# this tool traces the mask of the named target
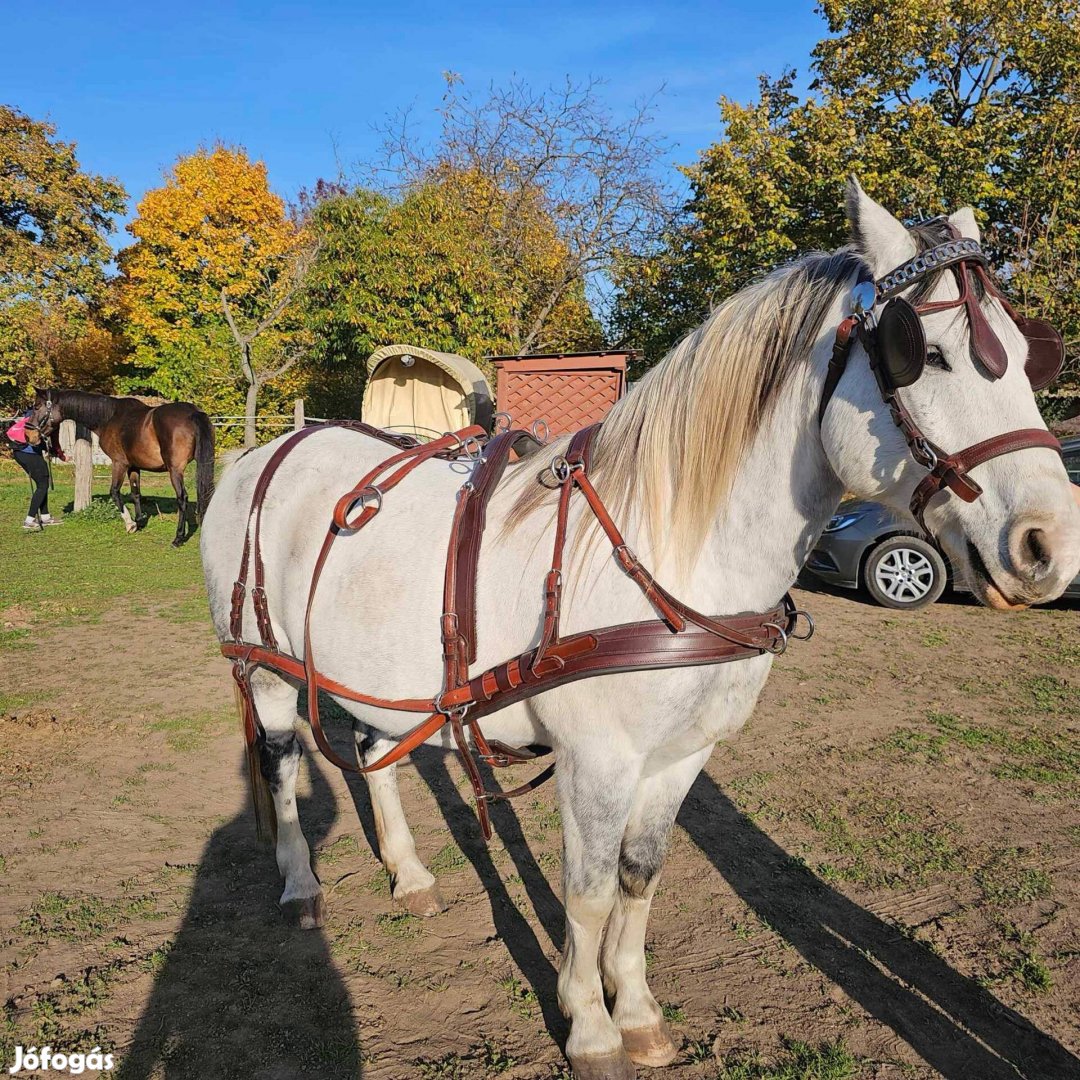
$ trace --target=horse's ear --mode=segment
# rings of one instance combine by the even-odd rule
[[[972,207],[964,207],[948,216],[949,222],[954,225],[963,237],[972,239],[979,243],[981,239],[980,231]]]
[[[35,405],[39,405],[45,402],[47,398],[47,392],[42,388],[35,386],[34,389],[35,401]]]
[[[851,176],[846,187],[846,207],[853,243],[868,263],[875,277],[880,277],[911,259],[918,253],[915,242],[901,222],[865,193],[856,177]]]

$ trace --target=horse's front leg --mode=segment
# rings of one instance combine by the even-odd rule
[[[563,830],[563,875],[566,918],[566,940],[558,983],[559,1006],[572,1024],[565,1051],[577,1080],[633,1080],[637,1073],[623,1046],[621,1035],[607,1010],[598,964],[602,936],[617,899],[619,852],[637,786],[638,764],[611,753],[610,748],[578,744],[559,753],[557,775]]]
[[[655,1067],[671,1063],[679,1049],[646,982],[645,939],[651,903],[665,855],[670,831],[687,792],[712,751],[711,746],[655,773],[643,775],[637,786],[633,806],[622,842],[619,858],[619,892],[603,945],[601,964],[605,989],[614,1002],[612,1017],[621,1034],[624,1047],[634,1063]]]
[[[287,918],[298,923],[302,930],[322,926],[325,918],[325,906],[321,886],[311,867],[310,851],[299,822],[295,794],[296,782],[302,750],[295,732],[297,692],[294,686],[268,671],[257,671],[252,675],[251,684],[257,710],[265,732],[265,740],[258,745],[261,771],[272,796],[277,825],[276,857],[279,870],[286,881],[280,904]]]
[[[137,523],[133,521],[126,507],[122,493],[122,486],[127,470],[127,464],[121,461],[114,461],[112,467],[112,474],[110,488],[110,494],[123,520],[126,532],[132,533],[137,530]]]
[[[411,832],[402,808],[397,783],[395,764],[366,775],[379,847],[379,855],[390,878],[392,897],[413,914],[426,917],[445,911],[447,906],[438,889],[433,876],[419,859]],[[361,766],[371,765],[397,745],[378,731],[357,721],[353,725],[358,760]]]

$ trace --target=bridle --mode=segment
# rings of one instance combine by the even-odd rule
[[[818,414],[819,425],[845,371],[856,337],[866,353],[882,398],[916,462],[928,470],[911,497],[910,510],[924,532],[929,533],[923,517],[931,498],[947,488],[967,503],[975,501],[984,489],[969,475],[974,468],[994,458],[1024,449],[1045,448],[1061,453],[1060,442],[1044,428],[1029,428],[1003,433],[950,454],[923,433],[898,392],[918,380],[924,369],[928,352],[921,316],[963,307],[969,324],[972,359],[994,380],[1003,376],[1007,367],[1007,352],[983,313],[974,286],[977,279],[988,293],[997,298],[1029,342],[1025,369],[1034,390],[1044,389],[1059,374],[1065,353],[1060,334],[1045,321],[1020,317],[987,273],[988,260],[976,240],[961,237],[952,224],[940,219],[952,231],[952,239],[921,253],[875,282],[867,275],[856,284],[851,299],[853,311],[837,329]],[[949,270],[958,282],[958,298],[915,305],[899,295],[919,281],[940,270]]]
[[[53,410],[54,404],[51,395],[51,391],[46,391],[46,399],[44,406],[43,420],[35,425],[35,426],[43,438],[48,438],[52,433],[55,423],[53,417]]]

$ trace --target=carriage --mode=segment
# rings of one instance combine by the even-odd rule
[[[509,424],[554,436],[568,434],[597,423],[626,391],[627,364],[636,354],[626,351],[495,356],[489,359],[496,372],[496,390],[493,396],[489,380],[478,366],[462,356],[411,345],[391,344],[376,350],[367,361],[367,378],[362,407],[362,420],[373,426],[426,441],[476,424],[488,431]]]

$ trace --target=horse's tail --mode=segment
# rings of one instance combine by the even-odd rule
[[[215,436],[213,427],[206,413],[196,409],[193,418],[195,429],[195,455],[197,467],[196,476],[197,504],[197,516],[201,524],[214,491]]]
[[[245,737],[247,768],[255,820],[257,842],[273,844],[277,838],[277,818],[271,790],[261,768],[260,749],[261,740],[259,736],[252,737],[254,722],[248,712],[253,706],[236,687],[236,703]]]

